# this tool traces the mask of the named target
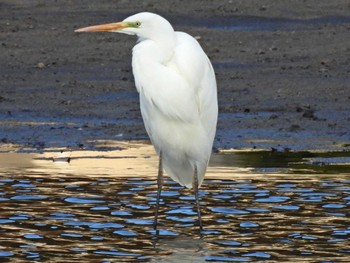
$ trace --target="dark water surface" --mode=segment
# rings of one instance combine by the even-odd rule
[[[193,193],[168,179],[165,184],[160,213],[159,231],[158,236],[152,229],[156,185],[155,180],[157,160],[150,145],[138,143],[122,143],[118,147],[126,150],[104,151],[74,151],[61,154],[54,150],[43,153],[0,153],[0,262],[22,262],[35,261],[60,262],[274,262],[350,262],[350,154],[345,152],[339,153],[305,153],[238,152],[215,154],[200,193],[204,225],[202,237],[198,233]]]

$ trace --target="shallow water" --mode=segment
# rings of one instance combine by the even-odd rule
[[[350,153],[331,153],[229,152],[214,155],[205,181],[200,192],[204,230],[199,236],[192,192],[169,180],[165,184],[160,212],[159,233],[152,231],[153,213],[155,200],[157,160],[150,144],[130,143],[116,143],[113,147],[121,150],[107,151],[75,151],[60,153],[57,148],[41,153],[28,153],[22,149],[22,153],[6,152],[0,154],[0,261],[26,262],[31,261],[70,262],[81,262],[85,260],[96,262],[270,262],[348,262],[350,257]],[[100,142],[107,145],[111,142]]]

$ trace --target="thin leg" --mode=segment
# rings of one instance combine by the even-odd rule
[[[162,158],[162,154],[160,151],[159,160],[159,165],[157,181],[157,198],[155,212],[154,224],[153,225],[154,230],[156,230],[157,229],[158,215],[160,199],[162,186],[163,184],[163,175]]]
[[[200,208],[198,194],[199,185],[198,180],[198,173],[197,168],[195,165],[194,173],[193,188],[196,202],[198,218],[199,228],[201,232],[203,228],[202,226],[202,222]]]

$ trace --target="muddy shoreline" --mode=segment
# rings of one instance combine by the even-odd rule
[[[338,151],[349,150],[350,134],[350,60],[350,21],[348,1],[278,1],[192,1],[185,5],[180,1],[120,1],[116,2],[106,1],[6,1],[0,2],[0,50],[0,144],[12,143],[42,149],[50,147],[94,148],[97,140],[116,140],[147,139],[138,106],[138,96],[134,86],[131,71],[131,49],[135,42],[135,38],[118,34],[77,34],[72,31],[78,27],[124,19],[127,15],[146,10],[161,14],[171,22],[176,30],[188,32],[197,37],[213,63],[217,75],[220,112],[215,148],[251,149],[255,148],[285,150],[325,150]]]

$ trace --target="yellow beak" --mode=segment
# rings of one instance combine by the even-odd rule
[[[127,23],[125,22],[116,22],[118,23],[113,23],[97,25],[93,26],[86,27],[75,30],[75,32],[101,32],[112,31],[116,31],[129,27]]]

